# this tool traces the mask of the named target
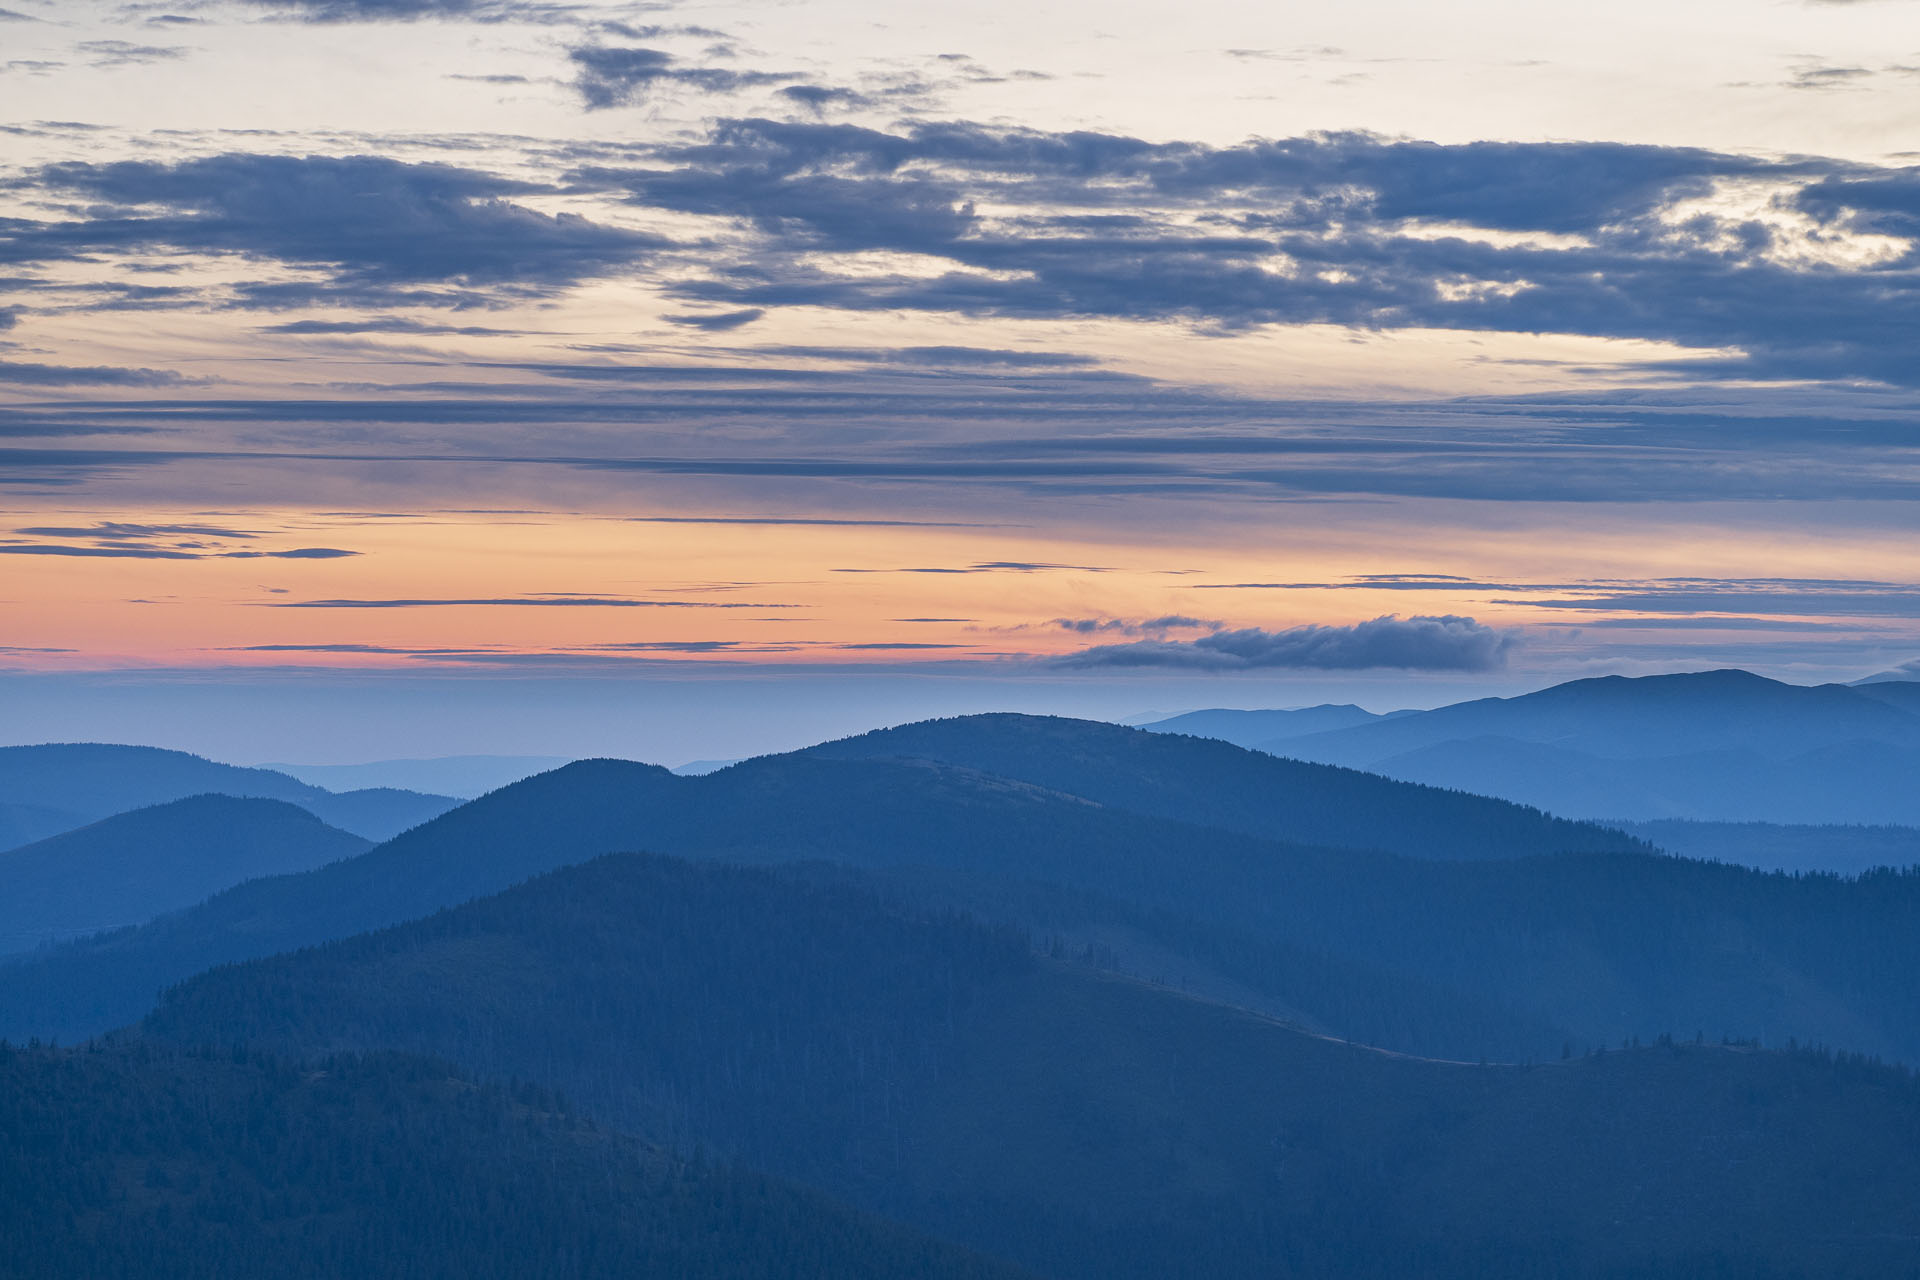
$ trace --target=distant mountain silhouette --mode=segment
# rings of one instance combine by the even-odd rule
[[[1735,670],[1637,678],[1611,677],[1576,681],[1515,698],[1477,700],[1423,712],[1401,713],[1346,728],[1273,738],[1249,744],[1282,757],[1343,765],[1401,779],[1498,797],[1582,819],[1753,821],[1794,824],[1920,823],[1920,790],[1909,782],[1920,768],[1920,682],[1800,687]]]
[[[739,759],[701,759],[686,762],[673,767],[672,771],[683,776],[703,776],[739,763]]]
[[[387,788],[367,788],[339,793],[323,793],[298,803],[328,823],[375,841],[389,839],[426,822],[458,806],[461,802],[454,797]]]
[[[1865,696],[1915,715],[1920,715],[1920,682],[1909,672],[1904,679],[1875,681],[1868,683],[1858,683],[1848,686]]]
[[[1555,852],[1627,851],[1641,847],[1618,832],[1482,797],[1401,785],[1355,771],[1274,758],[1203,738],[1155,733],[1103,723],[1042,716],[995,714],[920,722],[812,747],[807,754],[823,757],[932,760],[1015,779],[1142,814],[1300,843],[1389,850],[1418,858],[1495,858]]]
[[[1416,749],[1473,738],[1494,737],[1549,745],[1606,758],[1634,758],[1738,750],[1782,760],[1825,747],[1868,741],[1907,750],[1920,750],[1920,718],[1862,690],[1842,685],[1796,686],[1735,669],[1633,678],[1614,676],[1574,681],[1515,698],[1478,700],[1286,741],[1288,755],[1363,768]]]
[[[1920,866],[1920,828],[1886,825],[1793,825],[1675,820],[1615,824],[1656,846],[1679,855],[1771,870],[1856,875],[1879,868],[1908,868]]]
[[[221,764],[184,752],[147,747],[102,744],[46,744],[0,748],[0,806],[29,806],[53,812],[70,821],[60,831],[131,810],[204,794],[280,800],[303,807],[329,824],[372,840],[385,840],[458,804],[453,798],[379,789],[337,794],[270,770]],[[42,826],[33,838],[56,834]]]
[[[571,757],[535,756],[462,755],[443,757],[383,760],[362,763],[325,765],[265,764],[259,767],[277,771],[311,785],[339,792],[360,789],[390,789],[469,799],[570,762]]]
[[[1021,938],[956,919],[903,917],[861,891],[755,872],[626,855],[603,858],[394,930],[207,974],[170,993],[144,1034],[179,1045],[249,1043],[295,1054],[390,1046],[447,1057],[494,1079],[529,1079],[563,1089],[601,1120],[673,1143],[741,1158],[970,1245],[1075,1280],[1266,1277],[1777,1276],[1885,1276],[1920,1268],[1920,1088],[1908,1074],[1816,1056],[1669,1044],[1531,1067],[1487,1067],[1410,1059],[1309,1036],[1264,1018],[1029,954]]]
[[[0,851],[26,844],[84,825],[85,819],[75,814],[37,805],[0,803]]]
[[[46,941],[81,936],[140,923],[195,903],[247,879],[307,870],[367,851],[370,841],[326,825],[306,810],[282,801],[203,795],[128,812],[39,842],[0,853],[0,951],[20,951]]]
[[[735,1168],[689,1164],[566,1112],[549,1090],[477,1084],[440,1063],[386,1053],[293,1064],[235,1050],[171,1052],[149,1042],[73,1051],[0,1048],[0,1133],[5,1139],[7,1182],[0,1200],[0,1278],[11,1280],[488,1280],[681,1278],[692,1280],[898,1280],[1017,1280],[1018,1272],[838,1205],[824,1196]]]
[[[1385,718],[1350,704],[1326,704],[1318,706],[1283,710],[1200,710],[1135,726],[1152,732],[1185,734],[1222,740],[1253,749],[1277,740],[1352,727]]]
[[[1864,742],[1834,745],[1778,761],[1753,750],[1725,749],[1678,756],[1614,759],[1537,742],[1482,736],[1437,744],[1378,761],[1370,767],[1380,774],[1434,786],[1470,789],[1588,819],[1748,821],[1809,825],[1851,823],[1920,824],[1920,789],[1912,785],[1920,773],[1920,753]]]

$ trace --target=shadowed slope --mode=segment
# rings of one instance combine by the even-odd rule
[[[209,973],[170,994],[145,1033],[180,1043],[250,1041],[297,1053],[389,1044],[450,1056],[490,1075],[531,1077],[565,1088],[600,1117],[675,1141],[715,1147],[1057,1275],[1078,1277],[1401,1276],[1892,1274],[1920,1264],[1920,1092],[1905,1074],[1798,1056],[1670,1046],[1531,1068],[1488,1068],[1404,1058],[1306,1036],[1266,1019],[1028,956],[1018,940],[956,920],[907,919],[846,888],[808,886],[768,873],[630,856],[599,859],[430,919],[316,950]]]
[[[389,1054],[330,1059],[306,1069],[249,1054],[178,1055],[149,1044],[76,1052],[0,1049],[0,1166],[7,1176],[0,1202],[0,1277],[12,1280],[338,1280],[621,1280],[643,1276],[746,1280],[922,1276],[953,1280],[1014,1280],[1014,1271],[741,1169],[694,1168],[569,1116],[543,1090],[478,1087],[436,1063]]]

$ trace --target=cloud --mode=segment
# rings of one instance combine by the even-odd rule
[[[1502,667],[1516,640],[1512,633],[1491,628],[1467,616],[1384,616],[1349,626],[1306,625],[1275,632],[1256,628],[1215,632],[1192,641],[1145,640],[1129,644],[1097,646],[1054,660],[1055,665],[1079,668],[1151,667],[1223,672],[1260,669],[1347,670],[1381,668],[1432,671],[1487,671]]]
[[[717,333],[789,306],[1057,320],[1084,317],[1184,323],[1212,333],[1274,324],[1571,335],[1675,344],[1694,353],[1640,366],[1651,379],[1875,381],[1920,387],[1906,334],[1920,328],[1920,171],[1835,159],[1751,156],[1693,148],[1596,143],[1428,143],[1351,133],[1247,141],[1230,147],[940,120],[889,131],[815,120],[723,119],[692,141],[559,151],[589,157],[554,183],[379,157],[211,156],[174,163],[64,164],[32,171],[15,186],[73,210],[63,221],[0,221],[0,262],[43,263],[110,255],[236,254],[304,270],[316,278],[211,285],[194,294],[106,283],[94,307],[176,305],[198,298],[286,308],[331,298],[374,305],[471,305],[550,295],[584,281],[633,271],[680,247],[649,233],[529,209],[526,198],[560,193],[708,220],[710,240],[669,285],[676,323]],[[793,80],[783,73],[696,65],[652,46],[582,45],[569,52],[589,107],[629,103],[668,83],[716,93]],[[1732,183],[1769,191],[1767,216],[1722,209],[1709,199]],[[911,272],[884,269],[889,251],[925,260]]]
[[[1348,132],[1211,147],[1090,132],[1059,133],[944,120],[892,132],[824,121],[723,120],[700,142],[659,148],[648,167],[582,166],[578,182],[623,189],[635,205],[723,219],[742,236],[736,251],[675,291],[709,305],[748,308],[810,306],[867,311],[916,310],[982,317],[1171,320],[1224,331],[1268,324],[1560,334],[1673,343],[1714,355],[1646,366],[1655,377],[1871,379],[1920,386],[1920,373],[1897,335],[1920,324],[1920,292],[1906,282],[1916,256],[1851,258],[1845,244],[1858,231],[1917,238],[1906,193],[1871,192],[1861,182],[1909,183],[1911,173],[1840,160],[1760,157],[1692,148],[1602,143],[1424,143]],[[1803,222],[1716,210],[1707,200],[1730,183],[1768,186]],[[932,268],[892,274],[846,256],[890,251],[928,258]]]
[[[934,575],[959,575],[1002,572],[1037,573],[1061,571],[1099,573],[1112,572],[1108,567],[1039,562],[1009,561],[977,562],[963,567],[908,567],[885,569],[855,568],[835,568],[832,572],[850,574],[898,573]]]
[[[811,84],[793,84],[778,90],[780,96],[796,103],[817,114],[829,107],[855,108],[871,105],[872,99],[869,95],[846,87],[836,87]]]
[[[750,71],[686,65],[667,51],[653,48],[592,45],[572,48],[567,53],[576,70],[575,87],[588,111],[633,105],[643,101],[656,89],[665,86],[681,86],[707,93],[726,93],[792,79],[790,74]]]
[[[1580,594],[1520,597],[1499,603],[1521,604],[1535,608],[1572,612],[1632,612],[1692,614],[1731,613],[1768,613],[1785,616],[1920,617],[1920,584],[1859,580],[1785,579],[1712,579],[1678,578],[1637,583],[1581,584],[1560,588]]]
[[[96,68],[109,69],[177,60],[185,57],[188,51],[184,47],[140,45],[118,40],[95,40],[81,42],[74,48],[89,59],[89,65]]]
[[[1819,91],[1853,87],[1861,81],[1873,78],[1876,73],[1868,68],[1857,66],[1809,65],[1798,68],[1786,83],[1788,88]]]
[[[534,23],[547,23],[579,20],[587,15],[579,4],[530,2],[526,0],[241,0],[251,6],[275,11],[280,16],[316,23],[383,22],[405,22],[436,19],[466,20],[493,23],[520,21]]]
[[[198,560],[203,558],[199,553],[139,546],[80,546],[41,544],[0,543],[0,555],[50,556],[55,557],[175,560]]]
[[[675,324],[711,332],[725,332],[745,326],[763,317],[767,313],[761,308],[742,309],[701,315],[691,314],[670,314],[662,318]]]
[[[394,316],[375,316],[344,320],[309,319],[262,327],[260,332],[299,336],[355,335],[368,333],[385,334],[465,336],[519,336],[518,331],[484,326],[459,326]]]
[[[907,651],[957,649],[971,647],[960,644],[902,642],[871,642],[843,644],[836,647],[845,651]]]
[[[1920,584],[1877,580],[1832,579],[1675,577],[1652,579],[1596,579],[1549,582],[1488,581],[1439,574],[1379,574],[1328,582],[1259,582],[1188,584],[1192,590],[1375,591],[1421,591],[1484,595],[1490,603],[1578,613],[1635,613],[1702,616],[1701,624],[1739,625],[1743,619],[1710,616],[1720,614],[1823,615],[1865,617],[1920,617]],[[1581,625],[1674,625],[1651,619],[1611,619],[1603,623],[1582,621]]]
[[[650,517],[625,517],[627,523],[757,526],[867,527],[984,528],[998,526],[981,522],[964,522],[897,519],[820,518],[806,517],[654,516]]]
[[[37,386],[92,386],[159,387],[185,384],[188,380],[176,371],[141,368],[125,368],[105,366],[69,366],[0,360],[0,383]],[[9,322],[0,324],[0,328],[8,327]]]
[[[730,640],[620,642],[569,647],[556,651],[528,651],[493,648],[457,648],[398,646],[345,642],[259,644],[231,647],[231,652],[309,653],[388,656],[463,661],[537,661],[543,659],[561,660],[580,654],[651,653],[711,654],[716,653],[787,653],[800,651],[796,645],[766,645]]]
[[[327,547],[301,547],[277,550],[251,548],[239,550],[224,549],[223,543],[234,541],[249,542],[263,535],[257,532],[202,524],[150,524],[126,522],[102,522],[87,526],[23,526],[13,532],[29,539],[51,538],[64,540],[60,543],[0,541],[0,554],[93,558],[160,559],[169,560],[258,559],[314,560],[346,558],[362,554],[354,551]]]
[[[103,522],[88,526],[28,526],[15,529],[14,533],[36,537],[112,539],[119,540],[161,537],[189,537],[248,540],[261,536],[257,531],[240,530],[219,526],[195,524],[179,524],[161,525],[120,522]]]
[[[1021,350],[950,345],[927,345],[896,348],[804,345],[761,346],[749,349],[752,353],[794,357],[829,359],[901,367],[977,369],[986,368],[1031,369],[1084,368],[1099,365],[1100,358],[1080,353]]]
[[[368,390],[287,397],[76,398],[0,406],[0,473],[10,483],[71,483],[125,468],[269,467],[288,476],[361,476],[367,467],[390,462],[452,482],[455,469],[552,468],[608,477],[706,478],[725,488],[727,510],[829,511],[850,501],[846,484],[870,490],[862,508],[885,516],[908,486],[937,514],[975,511],[984,491],[1047,502],[1073,496],[1318,503],[1358,496],[1567,503],[1910,501],[1920,492],[1920,467],[1906,451],[1920,396],[1864,390],[1645,391],[1368,403],[1265,399],[1138,379],[1120,384],[1067,371],[985,365],[926,373],[908,364],[865,369],[767,368],[753,362],[551,382],[434,382],[429,393]],[[102,432],[153,434],[154,447],[71,448],[8,442]],[[1486,582],[1485,590],[1578,594],[1592,585]],[[1415,592],[1433,588],[1412,580],[1372,588]],[[902,567],[965,570],[965,560]],[[1368,584],[1267,583],[1268,589]],[[1237,584],[1199,578],[1193,584],[1219,591]],[[1025,519],[1017,510],[996,510],[1000,523]],[[662,492],[649,505],[681,507]]]
[[[1047,625],[1078,634],[1117,633],[1131,635],[1159,635],[1171,630],[1188,629],[1209,629],[1217,631],[1225,627],[1223,622],[1180,615],[1166,615],[1155,618],[1136,620],[1110,618],[1054,618]]]
[[[278,551],[242,551],[217,553],[220,558],[268,558],[306,560],[311,559],[333,559],[357,556],[359,552],[334,548],[309,547]]]
[[[0,555],[50,556],[54,557],[173,560],[244,559],[268,558],[297,560],[342,558],[358,556],[359,552],[334,548],[299,548],[277,551],[201,551],[143,545],[134,543],[123,544],[101,543],[90,545],[0,543]]]
[[[541,185],[441,164],[406,163],[375,156],[284,156],[235,153],[173,162],[62,163],[36,170],[35,181],[49,192],[73,194],[109,207],[65,222],[0,222],[0,262],[57,261],[116,251],[140,255],[157,249],[273,260],[322,272],[324,281],[240,286],[239,296],[260,305],[291,305],[335,297],[432,303],[463,300],[459,296],[407,286],[451,284],[472,288],[501,287],[522,295],[546,295],[588,278],[623,272],[666,244],[656,236],[597,224],[577,215],[539,213],[508,198],[543,190]]]
[[[759,602],[652,600],[582,596],[546,596],[465,598],[324,599],[270,602],[264,606],[273,608],[378,609],[399,609],[453,607],[525,607],[711,609],[788,609],[801,607],[797,605]]]

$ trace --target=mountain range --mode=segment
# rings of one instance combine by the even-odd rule
[[[277,800],[297,805],[331,825],[370,840],[384,840],[452,808],[459,802],[451,797],[385,788],[333,792],[272,770],[221,764],[189,753],[156,748],[102,744],[49,744],[0,748],[0,849],[16,847],[126,812],[204,794]]]
[[[1326,1031],[1411,1053],[1518,1060],[1637,1035],[1792,1036],[1920,1062],[1920,877],[1885,873],[1859,880],[1799,879],[1662,856],[1618,831],[1556,820],[1518,806],[1265,755],[1217,742],[1044,717],[984,716],[906,726],[691,778],[631,762],[583,761],[487,795],[359,856],[300,874],[255,880],[141,927],[38,952],[0,970],[0,1035],[76,1038],[138,1019],[166,986],[212,966],[309,946],[415,918],[605,852],[647,851],[736,863],[841,865],[880,875],[902,901],[961,910],[1110,954],[1112,968],[1257,994],[1264,1007]]]
[[[1802,688],[1706,672],[1380,717],[1351,706],[1193,715],[1146,729],[1015,713],[921,721],[691,775],[623,760],[580,760],[458,801],[415,795],[416,820],[376,842],[314,815],[343,797],[288,776],[138,748],[58,746],[0,751],[0,800],[62,832],[0,852],[0,930],[22,947],[0,965],[0,1280],[634,1275],[1114,1280],[1868,1277],[1920,1274],[1920,870],[1899,871],[1920,831],[1891,826],[1579,817],[1293,754],[1484,759],[1466,748],[1495,740],[1542,760],[1658,764],[1643,748],[1793,761],[1901,753],[1910,686]]]
[[[1400,779],[1510,799],[1571,817],[1644,821],[1671,819],[1788,824],[1920,824],[1920,792],[1910,781],[1920,769],[1920,683],[1905,681],[1797,686],[1734,670],[1663,676],[1580,680],[1513,698],[1493,698],[1363,719],[1337,727],[1295,732],[1329,707],[1289,712],[1196,712],[1145,726],[1155,731],[1201,733],[1286,757],[1358,768]]]

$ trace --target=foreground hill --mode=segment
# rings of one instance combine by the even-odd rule
[[[198,902],[215,893],[252,878],[303,871],[367,851],[371,842],[325,824],[306,810],[281,801],[204,795],[128,812],[27,846],[0,852],[0,951],[25,950],[45,941],[81,936],[140,923]]]
[[[1391,781],[1365,773],[1278,759],[1208,739],[1149,732],[1096,722],[1010,713],[921,722],[812,747],[806,754],[835,759],[920,759],[946,763],[1079,796],[1114,808],[1277,840],[1344,847],[1381,849],[1421,858],[1501,858],[1543,853],[1632,851],[1645,847],[1609,827],[1567,821],[1506,802]]]
[[[140,1018],[165,986],[219,964],[292,950],[415,918],[604,852],[641,849],[731,863],[820,862],[884,875],[888,893],[927,910],[958,909],[1024,929],[1045,944],[1088,951],[1116,970],[1176,980],[1347,1038],[1425,1055],[1515,1061],[1660,1032],[1815,1041],[1920,1062],[1920,876],[1796,879],[1642,853],[1567,853],[1498,860],[1439,860],[1278,842],[1129,811],[1025,782],[926,760],[838,759],[805,753],[754,761],[699,779],[620,761],[582,762],[489,795],[364,855],[299,875],[251,882],[139,928],[22,957],[0,969],[0,1035],[81,1038]],[[1222,744],[1134,733],[1157,748],[1264,759]],[[993,717],[1003,738],[1038,728],[1041,747],[1072,722]],[[1181,795],[1188,773],[1162,784],[1138,769],[1139,793]],[[1385,783],[1383,795],[1454,797]]]
[[[41,838],[127,811],[203,794],[279,800],[298,805],[331,824],[368,839],[383,841],[458,804],[452,798],[379,788],[338,794],[269,770],[220,764],[188,753],[155,748],[104,744],[49,744],[0,748],[0,806],[31,806],[44,816],[29,838]]]
[[[1265,1018],[1031,956],[1020,938],[961,920],[902,917],[868,894],[760,871],[615,855],[397,929],[204,975],[171,993],[143,1031],[167,1043],[254,1043],[292,1054],[390,1046],[445,1055],[493,1078],[530,1078],[563,1088],[600,1119],[678,1144],[731,1154],[1060,1277],[1892,1275],[1920,1266],[1920,1090],[1905,1073],[1816,1057],[1669,1044],[1534,1067],[1487,1067],[1403,1058],[1304,1034]]]
[[[340,1280],[594,1280],[654,1276],[805,1280],[826,1276],[1014,1280],[1012,1271],[745,1171],[693,1167],[569,1117],[542,1091],[478,1086],[435,1063],[393,1055],[332,1059],[301,1068],[245,1054],[198,1056],[138,1045],[76,1052],[0,1048],[1,1277],[11,1280]]]

